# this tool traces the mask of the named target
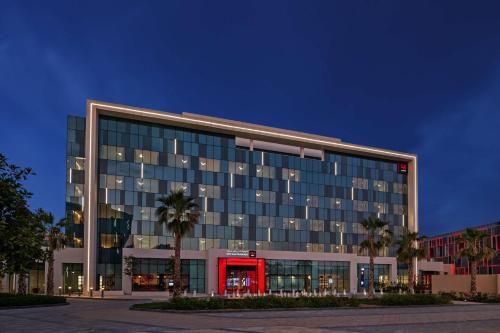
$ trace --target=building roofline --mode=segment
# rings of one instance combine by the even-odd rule
[[[416,161],[417,155],[390,150],[348,143],[335,138],[266,126],[214,117],[188,113],[173,113],[140,107],[136,107],[88,99],[87,102],[87,107],[94,107],[100,110],[102,114],[119,116],[144,121],[154,121],[172,125],[181,124],[186,127],[208,131],[234,135],[252,139],[263,140],[315,149],[319,149],[343,153],[348,153],[390,160],[410,162]]]

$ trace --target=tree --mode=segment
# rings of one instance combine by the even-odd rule
[[[417,232],[412,232],[408,231],[401,235],[400,239],[395,241],[394,244],[399,246],[396,253],[398,261],[399,261],[407,265],[408,269],[408,285],[410,293],[414,294],[414,288],[415,284],[414,279],[415,275],[414,264],[414,259],[419,260],[425,257],[425,250],[417,246],[418,242],[420,239]]]
[[[175,241],[174,268],[174,291],[173,296],[176,297],[180,295],[181,291],[181,260],[180,256],[181,246],[181,240],[187,233],[193,229],[199,218],[198,206],[191,197],[186,197],[183,190],[174,190],[167,196],[157,199],[162,205],[156,209],[156,215],[160,224],[166,224],[168,231],[172,233]]]
[[[471,295],[477,295],[477,273],[478,263],[484,260],[487,260],[491,258],[495,255],[495,251],[486,243],[484,239],[489,236],[489,233],[485,231],[477,229],[467,228],[457,239],[457,251],[456,258],[467,258],[470,266],[471,283],[470,288]]]
[[[14,274],[18,274],[18,293],[22,294],[26,294],[26,277],[30,269],[37,259],[42,259],[43,231],[43,225],[29,209],[28,202],[32,195],[24,186],[24,181],[30,176],[34,174],[30,168],[22,168],[8,162],[6,157],[0,153],[0,258],[4,261],[0,267],[3,273]]]
[[[37,218],[43,223],[45,235],[46,248],[44,252],[44,260],[48,263],[46,291],[47,295],[54,295],[54,254],[55,252],[63,249],[67,243],[67,237],[63,231],[63,229],[66,225],[66,219],[61,219],[55,224],[54,217],[52,214],[41,209],[39,209],[36,213]]]
[[[369,257],[369,279],[368,298],[374,298],[374,258],[378,255],[380,250],[391,244],[391,238],[392,234],[386,227],[388,223],[376,218],[370,217],[361,221],[361,224],[367,232],[367,239],[360,243],[360,253],[367,249]]]

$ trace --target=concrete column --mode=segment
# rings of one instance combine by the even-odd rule
[[[355,258],[350,261],[350,292],[353,293],[357,293],[357,266],[358,262],[357,262],[356,258]]]
[[[97,129],[98,123],[98,113],[91,101],[87,103],[86,125],[85,178],[85,208],[84,233],[84,247],[85,251],[84,260],[84,293],[88,295],[90,288],[96,289],[95,281],[96,279],[96,231],[97,209],[96,205],[97,199],[97,171],[97,143],[98,133]]]

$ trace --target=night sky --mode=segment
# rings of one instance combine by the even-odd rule
[[[414,153],[419,156],[420,229],[427,235],[500,220],[500,1],[204,1],[119,1],[63,1],[59,3],[0,0],[0,150],[16,164],[33,167],[37,174],[27,185],[35,193],[31,205],[48,209],[60,217],[64,216],[66,116],[70,114],[83,116],[87,98],[174,112],[191,112],[336,137],[348,142]]]

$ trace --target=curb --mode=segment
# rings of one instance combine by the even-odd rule
[[[45,304],[30,305],[16,306],[0,307],[0,311],[5,310],[17,309],[36,308],[46,307],[59,306],[69,305],[68,301],[63,303]]]
[[[361,305],[357,307],[337,307],[317,308],[313,307],[299,308],[279,308],[257,309],[224,309],[202,310],[194,310],[156,309],[138,308],[134,308],[134,305],[130,306],[128,310],[135,311],[155,312],[164,313],[176,313],[180,314],[199,313],[226,313],[249,312],[276,311],[296,311],[319,310],[358,310],[389,308],[404,308],[427,307],[457,306],[462,306],[462,304],[451,304],[440,304],[418,305],[394,306],[389,306],[375,305],[365,306]]]

